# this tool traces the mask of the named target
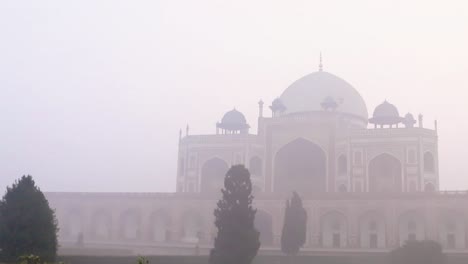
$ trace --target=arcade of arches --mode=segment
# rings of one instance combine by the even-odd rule
[[[45,195],[56,212],[60,227],[59,244],[74,247],[81,238],[88,247],[129,249],[142,256],[150,249],[162,254],[193,254],[196,247],[203,254],[207,254],[216,233],[213,211],[220,196],[226,173],[231,165],[244,164],[250,170],[254,200],[252,205],[258,209],[255,224],[259,231],[262,244],[270,253],[279,251],[285,199],[295,190],[300,194],[308,214],[307,239],[305,247],[309,252],[325,252],[328,247],[346,250],[330,250],[335,252],[384,251],[391,249],[409,239],[431,239],[439,241],[444,246],[468,254],[466,227],[468,223],[468,192],[440,192],[438,141],[439,137],[436,122],[433,129],[424,126],[422,113],[415,119],[412,113],[400,116],[402,110],[386,101],[370,111],[358,90],[349,83],[319,66],[319,70],[295,81],[268,105],[259,100],[257,124],[248,123],[249,118],[236,109],[226,112],[216,123],[216,134],[193,134],[187,125],[185,133],[179,132],[176,173],[166,177],[175,179],[176,192],[114,193],[49,192]],[[263,111],[271,108],[271,115]]]
[[[166,210],[157,210],[150,214],[145,214],[149,219],[145,219],[140,211],[131,209],[122,212],[115,220],[106,210],[97,210],[90,216],[91,226],[96,226],[87,232],[83,229],[85,222],[81,212],[71,211],[67,217],[68,222],[60,222],[60,235],[62,240],[76,242],[83,232],[85,241],[113,241],[117,239],[125,243],[152,243],[179,242],[189,244],[212,244],[215,235],[211,220],[206,218],[203,214],[195,211],[189,211],[181,215],[179,224],[174,227],[169,214]],[[319,236],[316,246],[327,248],[355,248],[380,249],[389,247],[387,220],[383,213],[374,210],[368,211],[352,216],[332,209],[318,217],[318,227],[312,226],[310,220],[306,232],[314,233],[318,232]],[[437,228],[432,235],[437,237],[445,248],[452,249],[465,249],[467,245],[466,238],[468,234],[463,214],[457,211],[442,209],[435,213],[436,217],[434,223]],[[394,221],[396,225],[395,229],[390,236],[395,236],[395,242],[398,246],[409,240],[427,240],[432,230],[426,220],[426,212],[419,210],[411,210],[400,213]],[[279,246],[278,238],[274,236],[274,226],[281,226],[270,212],[258,209],[255,220],[255,226],[260,233],[260,240],[263,247],[275,247]],[[353,235],[352,226],[357,227],[357,241],[353,242]],[[306,247],[311,246],[312,241],[308,239]],[[357,219],[357,223],[352,223],[353,219]],[[174,232],[180,235],[173,236]]]
[[[325,152],[317,145],[303,138],[298,138],[284,146],[277,152],[274,159],[273,182],[273,192],[280,193],[290,193],[294,190],[304,194],[326,192],[327,188],[327,158]],[[367,167],[369,192],[399,192],[403,191],[403,170],[401,161],[392,155],[384,153],[373,158],[369,163]],[[215,157],[206,161],[201,168],[200,183],[200,193],[218,193],[223,186],[224,176],[228,169],[228,163],[220,158]],[[263,188],[261,186],[264,180],[262,159],[257,156],[253,156],[249,161],[248,165],[253,181],[253,188],[255,193],[261,192]],[[348,158],[343,154],[338,156],[336,163],[336,171],[337,175],[342,177],[348,175]],[[433,155],[429,152],[425,152],[423,169],[425,173],[433,173],[435,170],[435,163]],[[422,185],[421,190],[428,192],[434,192],[436,189],[434,183],[428,182]],[[335,188],[339,192],[347,192],[348,188],[345,184],[341,183]],[[414,181],[410,181],[408,191],[417,191],[418,187]],[[195,191],[196,187],[192,187],[192,191]]]

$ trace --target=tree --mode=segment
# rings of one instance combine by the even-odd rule
[[[32,177],[28,175],[22,177],[13,184],[12,187],[7,187],[6,193],[0,203],[0,247],[2,250],[2,258],[7,261],[16,261],[20,256],[33,254],[38,256],[44,261],[54,261],[56,257],[57,245],[57,223],[54,212],[49,206],[48,202],[43,194],[36,185]]]
[[[256,210],[252,208],[252,186],[249,171],[242,165],[235,165],[230,168],[226,174],[224,182],[224,189],[221,190],[223,198],[218,201],[216,210],[214,210],[215,222],[218,232],[214,242],[214,247],[210,253],[210,264],[250,264],[257,253],[260,246],[259,233],[254,226],[254,221]]]
[[[294,191],[291,201],[287,200],[286,203],[284,222],[281,239],[281,248],[284,253],[288,255],[297,255],[300,249],[304,244],[306,240],[307,213],[302,205],[302,201],[299,195]]]
[[[443,254],[441,245],[437,241],[426,240],[424,241],[408,241],[402,246],[390,252],[390,259],[392,264],[441,264],[445,263],[445,255]]]

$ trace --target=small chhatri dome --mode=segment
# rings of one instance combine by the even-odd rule
[[[234,108],[234,109],[226,113],[225,114],[222,119],[222,123],[225,124],[245,124],[247,123],[244,115],[240,112]]]
[[[376,117],[399,117],[399,113],[397,107],[385,100],[382,104],[378,105],[375,109],[373,115],[374,119]]]
[[[385,100],[384,102],[376,107],[373,113],[373,117],[369,119],[369,122],[374,124],[383,125],[391,125],[400,123],[403,119],[400,117],[398,109],[392,104],[391,104]]]
[[[227,112],[223,117],[220,123],[217,124],[217,127],[230,131],[244,130],[250,128],[250,127],[247,123],[245,116],[240,112],[234,108],[233,110]]]
[[[321,105],[324,110],[336,110],[336,109],[338,106],[338,104],[334,98],[330,96],[325,97],[325,98],[321,104]]]
[[[416,121],[414,117],[411,113],[407,113],[403,119],[402,122],[405,126],[405,127],[410,128],[414,127],[414,126],[416,123]]]
[[[411,113],[407,113],[404,118],[408,120],[411,120],[416,121],[414,117]]]
[[[277,99],[274,99],[271,106],[270,107],[271,110],[275,112],[283,112],[287,109],[286,108],[283,103],[281,99],[279,98],[275,98]]]

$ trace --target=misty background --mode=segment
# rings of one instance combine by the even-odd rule
[[[175,184],[179,129],[189,124],[191,134],[211,134],[215,132],[215,124],[225,112],[235,107],[245,114],[255,134],[259,99],[264,99],[266,106],[295,80],[318,69],[319,51],[323,53],[324,69],[351,83],[365,99],[370,116],[375,107],[386,99],[397,106],[401,115],[423,113],[425,127],[434,128],[433,119],[439,120],[439,157],[441,189],[468,190],[467,147],[468,143],[468,1],[376,1],[372,0],[338,1],[218,1],[214,0],[184,1],[120,1],[114,0],[50,1],[11,1],[0,2],[0,192],[23,174],[31,174],[44,191],[175,191]]]

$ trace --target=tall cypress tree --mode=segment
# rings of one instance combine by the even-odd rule
[[[20,256],[33,254],[38,256],[44,261],[54,261],[56,257],[57,245],[57,223],[54,212],[49,206],[48,202],[43,194],[36,185],[31,176],[24,176],[14,183],[12,187],[7,187],[7,191],[0,203],[0,245],[2,258],[7,261],[16,261]]]
[[[222,199],[218,200],[217,207],[214,211],[215,218],[215,224],[218,230],[214,243],[214,247],[211,251],[210,256],[210,264],[250,264],[257,253],[260,246],[259,233],[254,226],[254,221],[256,210],[252,208],[252,188],[249,171],[242,165],[235,165],[230,168],[226,174],[224,182],[224,189],[222,189]]]
[[[285,213],[284,222],[281,239],[281,248],[284,253],[288,255],[297,255],[300,249],[304,244],[306,240],[307,212],[303,207],[301,197],[294,191],[291,201],[287,200],[286,205]]]

